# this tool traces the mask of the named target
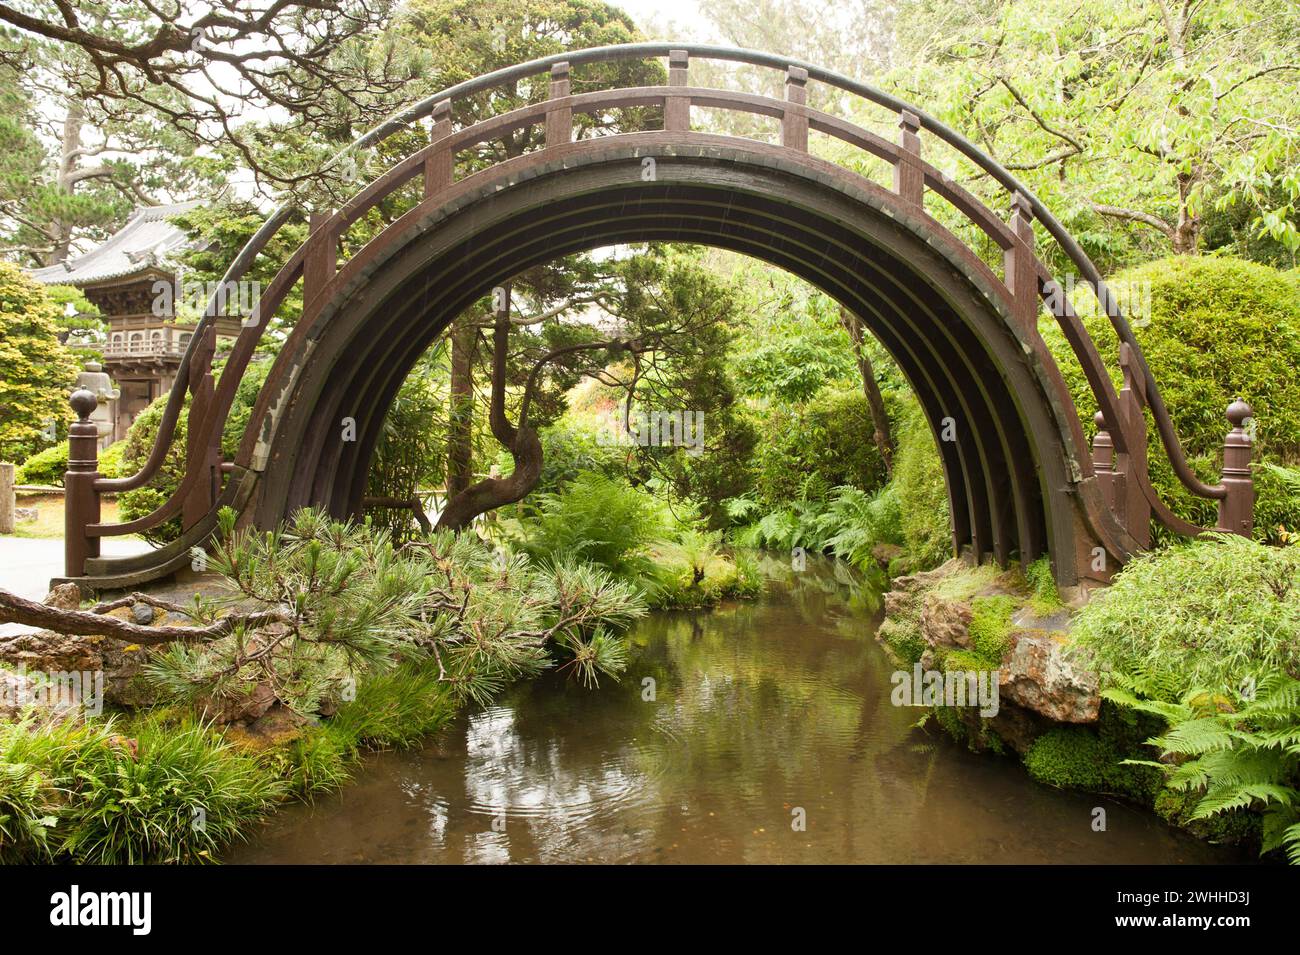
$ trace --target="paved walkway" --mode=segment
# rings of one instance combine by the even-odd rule
[[[6,536],[0,537],[0,588],[29,599],[42,600],[48,592],[50,579],[63,574],[64,546],[62,539],[38,539]],[[127,556],[144,552],[152,546],[142,540],[104,539],[101,544],[103,556]],[[24,632],[34,629],[16,624],[0,624],[0,636]]]

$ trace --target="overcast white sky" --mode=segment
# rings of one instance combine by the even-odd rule
[[[656,39],[661,37],[700,42],[711,42],[717,39],[708,22],[700,13],[696,0],[610,0],[613,4],[628,12],[647,35]]]

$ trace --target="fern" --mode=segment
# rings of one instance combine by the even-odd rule
[[[1300,864],[1300,680],[1276,671],[1260,681],[1253,698],[1237,701],[1199,689],[1189,691],[1176,703],[1145,699],[1128,688],[1108,689],[1104,696],[1121,705],[1160,716],[1170,723],[1167,732],[1147,742],[1162,751],[1160,766],[1166,773],[1166,785],[1174,790],[1201,794],[1190,818],[1205,819],[1228,812],[1247,810],[1260,813],[1264,819],[1262,853],[1282,849],[1293,864]],[[1129,760],[1133,764],[1152,765],[1149,761]]]

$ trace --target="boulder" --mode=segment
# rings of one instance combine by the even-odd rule
[[[56,585],[47,595],[42,602],[47,606],[63,610],[75,610],[79,608],[81,601],[81,592],[77,584],[70,582]]]
[[[876,543],[871,550],[871,556],[881,569],[888,569],[892,561],[904,554],[903,547],[887,543]]]
[[[921,635],[930,647],[969,648],[971,640],[969,630],[973,612],[969,603],[942,599],[933,594],[928,594],[923,603],[920,618]]]
[[[1057,722],[1070,723],[1090,723],[1098,718],[1100,703],[1098,680],[1096,675],[1081,665],[1067,648],[1061,634],[1047,631],[1017,630],[1011,634],[1011,645],[1002,662],[999,680],[999,697]]]
[[[0,722],[12,722],[26,716],[42,721],[72,719],[77,720],[81,718],[82,708],[77,701],[61,693],[52,693],[34,675],[0,669]]]
[[[155,615],[155,608],[148,604],[143,602],[135,602],[130,607],[131,618],[134,623],[143,626],[148,626],[153,623]]]

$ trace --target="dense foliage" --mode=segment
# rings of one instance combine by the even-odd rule
[[[0,461],[20,462],[66,434],[66,424],[73,417],[66,400],[78,372],[77,363],[58,338],[58,310],[42,288],[12,265],[0,261]]]

